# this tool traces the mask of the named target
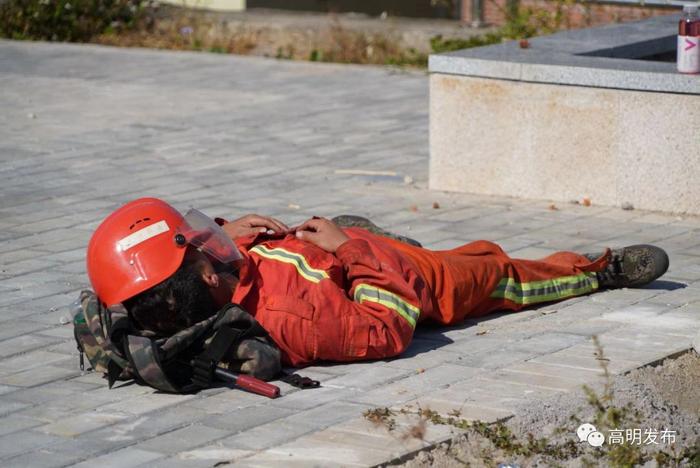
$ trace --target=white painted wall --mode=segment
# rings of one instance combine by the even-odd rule
[[[246,0],[161,0],[161,2],[181,6],[186,6],[196,8],[201,8],[222,11],[242,11],[246,9]]]

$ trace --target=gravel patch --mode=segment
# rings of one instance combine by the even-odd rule
[[[528,405],[517,409],[514,417],[504,424],[519,440],[525,441],[528,433],[537,438],[546,438],[549,444],[568,445],[575,448],[570,456],[559,459],[540,453],[520,455],[496,447],[492,441],[472,430],[429,451],[421,452],[401,466],[408,468],[421,468],[429,466],[453,467],[464,466],[493,466],[504,463],[522,467],[535,466],[586,466],[589,462],[596,466],[700,466],[700,355],[692,351],[673,359],[668,359],[655,366],[647,366],[612,378],[612,407],[626,410],[619,427],[597,427],[605,438],[604,447],[592,447],[587,441],[580,442],[576,434],[577,428],[584,423],[595,423],[599,412],[583,390],[554,396],[537,405]],[[641,463],[624,464],[624,460],[633,460],[637,453],[642,453]],[[620,429],[624,441],[621,445],[616,442],[614,429]],[[641,442],[634,441],[635,429],[641,430]],[[667,458],[654,458],[659,451],[666,452]],[[662,440],[663,430],[673,431]],[[631,441],[627,441],[627,430],[631,430]],[[676,442],[670,443],[672,433]],[[654,431],[658,434],[653,444]],[[602,392],[599,388],[596,395],[601,396]],[[673,460],[683,452],[681,459]],[[609,444],[612,435],[614,444]]]

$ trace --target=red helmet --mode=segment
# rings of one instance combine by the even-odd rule
[[[154,198],[141,198],[124,205],[106,218],[94,232],[88,244],[87,257],[87,270],[90,281],[98,297],[108,306],[122,302],[160,283],[175,273],[182,263],[188,245],[192,245],[225,264],[242,258],[234,243],[212,219],[196,210],[191,210],[184,216],[164,201]]]

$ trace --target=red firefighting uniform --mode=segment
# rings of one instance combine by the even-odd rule
[[[410,344],[416,324],[426,319],[445,324],[454,324],[468,317],[476,317],[498,309],[517,310],[527,305],[562,299],[592,292],[599,287],[594,272],[605,268],[607,255],[593,262],[578,254],[562,252],[537,261],[511,259],[495,243],[478,241],[448,251],[432,251],[374,235],[360,228],[349,228],[344,230],[351,239],[340,246],[334,255],[290,234],[283,238],[253,237],[238,239],[237,243],[244,258],[239,283],[231,299],[254,315],[281,349],[284,363],[302,367],[317,360],[350,361],[390,357],[400,354]]]

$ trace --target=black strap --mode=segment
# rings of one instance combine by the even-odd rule
[[[214,372],[217,366],[228,350],[238,342],[242,334],[241,330],[235,329],[228,326],[222,326],[215,334],[205,351],[198,355],[193,361],[193,372],[192,383],[197,386],[204,388],[209,387],[214,377]]]
[[[123,373],[124,369],[119,366],[114,360],[110,360],[108,366],[107,371],[108,387],[111,389],[115,383]]]
[[[144,337],[129,335],[124,338],[126,343],[124,347],[129,361],[133,366],[136,380],[159,390],[170,393],[183,393],[187,392],[169,380],[163,369],[159,357],[159,350],[154,340]]]
[[[289,373],[283,370],[281,373],[282,376],[280,380],[293,386],[302,389],[307,389],[316,388],[320,387],[320,382],[304,376],[294,373]]]

